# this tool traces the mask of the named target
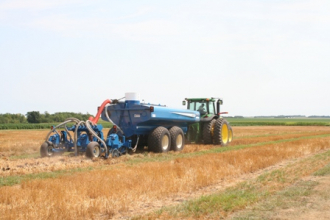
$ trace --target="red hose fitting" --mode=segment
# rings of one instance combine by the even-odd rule
[[[108,99],[106,100],[102,103],[101,107],[98,107],[98,111],[95,117],[95,118],[92,116],[89,117],[89,119],[93,124],[97,124],[98,121],[100,116],[106,105],[111,103],[111,100]]]

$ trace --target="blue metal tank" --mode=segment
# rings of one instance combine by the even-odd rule
[[[138,100],[127,100],[122,102],[117,102],[106,107],[101,116],[103,120],[107,121],[107,118],[105,114],[106,110],[111,120],[123,130],[125,136],[129,137],[133,135],[145,135],[149,134],[152,130],[160,126],[162,126],[168,129],[174,126],[180,127],[186,134],[189,124],[199,122],[200,118],[200,113],[197,111],[193,111],[185,109],[174,109],[159,105],[148,104],[142,103]]]

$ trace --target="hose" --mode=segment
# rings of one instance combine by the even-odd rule
[[[136,144],[133,149],[132,147],[131,149],[134,153],[135,152],[137,148],[139,140],[139,136],[137,138]]]
[[[108,121],[114,125],[118,127],[117,128],[124,136],[124,133],[120,127],[113,122],[110,118],[108,114],[108,110],[109,104],[112,102],[109,100],[105,100],[102,104],[95,118],[91,117],[85,122],[80,120],[76,118],[69,118],[67,119],[63,122],[56,126],[47,134],[46,138],[46,142],[48,142],[49,137],[52,132],[56,132],[59,136],[59,134],[56,130],[56,128],[63,126],[70,138],[70,141],[72,141],[72,137],[66,125],[67,123],[74,122],[76,126],[74,133],[74,138],[73,140],[74,144],[75,156],[79,155],[78,154],[77,143],[78,136],[77,132],[80,125],[84,124],[88,131],[102,143],[105,148],[105,155],[106,159],[109,155],[108,154],[108,149],[106,144],[104,140],[100,138],[97,134],[93,129],[91,125],[95,125],[97,122],[103,110],[105,110],[105,115]],[[135,152],[136,150],[138,144],[139,138],[138,136],[137,142],[134,148],[130,148]]]
[[[108,151],[106,143],[98,136],[92,128],[90,124],[93,124],[93,122],[89,120],[88,119],[85,123],[85,125],[89,132],[90,132],[104,145],[105,149],[105,155],[107,158],[108,154]]]
[[[81,121],[77,123],[76,126],[74,134],[74,144],[75,156],[78,156],[77,139],[78,139],[77,135],[78,137],[77,131],[78,133],[78,129],[80,125],[86,123],[83,121]]]
[[[71,135],[69,131],[68,130],[67,126],[65,124],[64,126],[65,130],[69,136],[71,142],[73,140]]]
[[[119,126],[114,123],[110,118],[108,114],[108,109],[109,105],[108,105],[106,106],[105,107],[105,114],[108,121],[114,125],[117,126],[118,130],[124,135],[124,133]]]
[[[63,122],[56,126],[52,129],[51,130],[51,131],[47,134],[46,139],[47,142],[50,135],[52,132],[56,132],[58,135],[58,131],[57,133],[56,128],[60,127],[67,124],[67,123],[72,122],[76,122],[77,119],[79,122],[79,119],[74,118],[71,118],[67,119]]]
[[[104,109],[104,108],[106,105],[111,103],[111,100],[107,99],[107,101],[106,99],[98,109],[98,111],[95,117],[95,118],[91,116],[90,118],[89,116],[89,120],[92,121],[93,124],[96,124],[98,121],[101,114]]]
[[[85,126],[89,132],[101,142],[105,148],[106,152],[106,157],[108,157],[108,151],[106,143],[97,135],[91,126],[93,123],[92,121],[88,120],[85,122],[80,120],[76,118],[68,118],[63,122],[56,126],[47,134],[46,139],[45,141],[48,142],[49,137],[52,132],[57,132],[55,133],[60,134],[55,130],[58,128],[64,126],[64,127],[70,138],[71,141],[72,139],[72,137],[68,130],[66,126],[67,123],[73,122],[77,125],[76,126],[74,133],[74,138],[73,140],[74,144],[75,156],[79,155],[78,154],[77,142],[78,136],[78,129],[80,125],[85,125]]]

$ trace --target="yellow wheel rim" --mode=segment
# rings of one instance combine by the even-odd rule
[[[229,137],[228,141],[231,142],[233,138],[233,134],[232,129],[229,129]]]
[[[222,142],[225,144],[227,144],[229,139],[229,132],[228,125],[224,123],[222,126],[221,133]]]

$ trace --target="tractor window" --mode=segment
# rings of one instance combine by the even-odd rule
[[[215,114],[215,109],[214,102],[208,102],[209,114]]]
[[[195,110],[200,112],[200,115],[204,115],[207,114],[207,104],[204,102],[196,102],[196,108]]]
[[[196,103],[194,102],[189,102],[188,107],[189,110],[191,110],[195,111],[196,109]]]
[[[201,108],[202,108],[203,106],[206,111],[206,107],[205,103],[200,102],[196,101],[192,102],[190,102],[189,105],[189,110],[197,111]],[[201,105],[204,104],[204,106]]]
[[[216,114],[215,103],[215,102],[204,100],[206,101],[189,101],[188,104],[188,109],[191,110],[195,111],[199,111],[201,115],[210,114]]]

